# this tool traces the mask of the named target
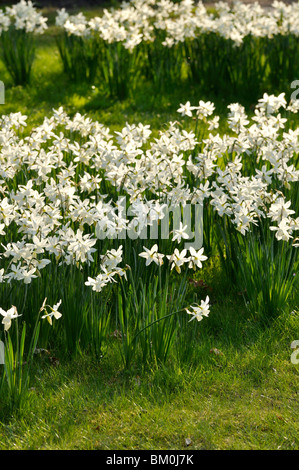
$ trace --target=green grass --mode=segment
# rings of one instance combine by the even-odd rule
[[[165,365],[142,369],[137,363],[128,371],[123,370],[117,338],[111,337],[109,352],[99,359],[87,355],[70,358],[54,348],[35,358],[32,387],[28,404],[19,414],[10,415],[7,409],[0,407],[0,449],[139,449],[186,449],[185,438],[191,439],[190,449],[282,449],[299,450],[298,365],[291,363],[291,342],[299,338],[298,314],[289,312],[298,308],[298,296],[296,292],[282,315],[266,327],[248,313],[238,292],[228,290],[225,276],[213,265],[198,274],[213,290],[195,287],[193,293],[200,299],[209,293],[211,300],[211,315],[197,326],[197,331],[186,345],[189,352],[180,363],[173,354]],[[114,130],[120,130],[126,122],[150,124],[154,132],[159,131],[167,121],[178,119],[177,108],[188,100],[195,104],[201,99],[214,101],[219,115],[226,118],[226,105],[237,100],[233,96],[220,97],[202,94],[197,87],[182,83],[165,93],[156,93],[149,83],[121,102],[107,96],[100,85],[71,84],[64,75],[55,44],[54,20],[51,16],[51,28],[39,41],[31,86],[14,88],[4,68],[0,63],[0,77],[6,86],[6,104],[0,107],[1,114],[19,111],[28,115],[29,128],[42,122],[43,118],[50,115],[53,108],[63,106],[69,114],[85,113]],[[243,103],[249,111],[254,104],[248,96]],[[190,323],[190,332],[196,326]]]
[[[125,372],[120,366],[117,339],[110,339],[114,345],[100,361],[87,356],[72,360],[60,356],[59,351],[51,351],[42,355],[36,360],[30,400],[21,414],[11,417],[2,412],[0,428],[0,449],[65,449],[134,450],[156,449],[181,450],[185,448],[185,439],[190,438],[192,443],[188,449],[230,450],[253,449],[299,449],[298,430],[298,367],[290,361],[290,343],[298,334],[298,324],[295,315],[285,315],[265,331],[255,320],[247,317],[241,302],[229,296],[214,303],[210,319],[201,325],[197,339],[193,342],[192,359],[180,364],[173,358],[164,366],[142,370],[137,367]],[[216,348],[219,354],[212,352]]]

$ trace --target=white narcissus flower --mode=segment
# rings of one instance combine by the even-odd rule
[[[271,114],[278,111],[280,107],[286,108],[287,103],[285,99],[285,93],[282,93],[278,96],[273,95],[269,95],[265,92],[262,98],[258,100],[259,104],[258,103],[257,108],[260,108],[264,109],[266,114]]]
[[[145,258],[146,260],[146,266],[148,266],[153,262],[157,263],[156,264],[161,266],[163,263],[163,259],[164,255],[160,253],[158,253],[158,245],[156,244],[150,249],[149,249],[144,246],[143,245],[144,252],[139,253],[139,256]]]
[[[208,121],[208,130],[211,131],[218,128],[219,126],[219,122],[220,118],[219,116],[215,116],[209,120]]]
[[[5,331],[8,331],[10,328],[12,319],[14,319],[22,315],[18,315],[17,308],[14,306],[13,306],[7,311],[6,311],[1,308],[0,309],[0,314],[4,317],[2,321],[2,323],[4,326]]]
[[[191,256],[190,259],[189,267],[192,268],[196,269],[196,267],[201,268],[202,268],[202,262],[208,259],[209,258],[205,255],[203,255],[204,249],[203,247],[197,251],[192,247],[190,247],[189,250]]]
[[[299,99],[294,99],[296,100],[291,100],[287,108],[286,109],[291,112],[296,114],[297,112],[298,114],[299,108]]]
[[[48,306],[50,308],[51,312],[46,314],[41,317],[42,319],[47,318],[47,319],[51,326],[52,326],[52,318],[54,315],[54,318],[58,320],[59,319],[63,316],[62,315],[58,310],[62,302],[62,300],[60,300],[60,301],[53,306],[54,307]],[[42,308],[45,309],[45,300]]]
[[[88,277],[88,279],[85,283],[86,286],[91,286],[93,291],[97,292],[101,292],[103,288],[107,285],[109,281],[106,275],[99,273],[96,278],[94,278]]]
[[[177,109],[177,112],[181,114],[183,115],[181,116],[187,116],[192,117],[192,111],[198,108],[194,107],[193,105],[192,107],[190,101],[188,101],[184,104],[180,104],[180,108]]]
[[[278,227],[274,226],[270,226],[270,230],[272,231],[276,231],[275,235],[278,241],[279,240],[287,241],[291,238],[293,238],[291,234],[292,232],[292,226],[290,225],[290,221],[288,218],[284,218],[279,222]]]
[[[211,101],[205,102],[201,100],[200,99],[198,107],[196,107],[197,111],[197,115],[199,118],[200,119],[207,118],[208,116],[212,115],[215,109],[215,107],[214,103],[210,102]]]
[[[178,249],[175,249],[172,255],[167,255],[167,257],[169,261],[171,264],[171,271],[174,267],[179,274],[181,273],[181,266],[185,263],[190,261],[190,257],[186,258],[187,250],[185,249],[183,249],[180,253]]]
[[[197,321],[201,321],[204,317],[208,317],[209,313],[210,313],[209,304],[209,296],[207,296],[205,300],[201,300],[201,304],[192,305],[188,308],[185,308],[186,312],[191,315],[192,315],[192,318],[188,321],[191,321],[195,319],[197,319]]]
[[[270,207],[268,214],[268,217],[271,217],[272,220],[280,223],[283,219],[285,219],[290,215],[295,214],[294,210],[290,209],[291,203],[291,201],[285,201],[283,197],[279,197]]]
[[[174,242],[176,239],[179,244],[181,241],[181,239],[189,239],[189,236],[186,230],[188,229],[188,225],[183,226],[182,222],[180,222],[180,226],[179,229],[174,229],[173,232],[174,234],[172,239]]]

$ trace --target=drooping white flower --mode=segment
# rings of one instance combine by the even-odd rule
[[[2,319],[2,323],[4,326],[5,331],[7,331],[10,329],[12,322],[12,320],[20,316],[17,311],[17,307],[13,306],[8,310],[6,311],[1,308],[0,309],[0,313],[4,318]]]
[[[53,317],[57,320],[61,318],[62,317],[62,313],[58,311],[59,308],[62,302],[62,300],[58,300],[60,301],[53,306],[54,307],[48,306],[50,309],[50,311],[51,312],[47,313],[41,317],[42,319],[46,318],[52,327],[52,319]],[[43,305],[42,310],[46,309],[46,307],[47,306]]]
[[[192,305],[188,308],[185,308],[187,314],[192,315],[192,317],[189,321],[196,319],[197,321],[201,321],[204,317],[208,317],[209,313],[210,313],[209,302],[209,295],[208,297],[207,295],[205,300],[201,300],[201,304]]]

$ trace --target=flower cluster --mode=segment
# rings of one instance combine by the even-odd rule
[[[229,127],[236,135],[222,137],[210,135],[205,141],[204,151],[198,154],[195,159],[189,158],[187,166],[190,172],[200,179],[210,177],[214,174],[215,178],[210,189],[208,183],[199,190],[200,198],[210,197],[210,202],[220,216],[227,215],[239,231],[244,235],[250,228],[251,224],[255,224],[264,217],[268,217],[277,226],[272,226],[270,230],[276,230],[276,236],[278,240],[289,240],[298,229],[299,219],[290,217],[296,212],[287,209],[292,202],[286,200],[282,193],[273,190],[271,186],[279,182],[281,190],[298,181],[299,172],[294,163],[294,156],[298,151],[298,129],[284,131],[282,141],[279,137],[286,124],[287,119],[282,117],[278,111],[282,108],[297,112],[293,106],[288,106],[283,93],[276,97],[265,93],[256,106],[252,125],[250,122],[243,106],[237,103],[229,105],[228,123]],[[248,175],[241,174],[246,155],[251,156],[256,155],[256,164],[254,174]],[[197,114],[201,105],[192,107],[188,101],[178,109],[181,114],[191,116],[195,109]],[[223,155],[227,153],[232,157],[223,170],[216,164],[219,159],[219,151]]]
[[[247,116],[243,107],[237,103],[229,105],[227,122],[230,132],[220,137],[217,131],[211,132],[211,122],[215,122],[214,103],[200,101],[198,106],[180,105],[180,114],[191,115],[194,111],[206,130],[205,137],[200,142],[194,132],[184,129],[183,124],[171,122],[153,139],[148,125],[127,125],[119,132],[111,133],[110,129],[78,113],[72,119],[60,108],[26,136],[21,135],[26,125],[26,117],[16,112],[1,118],[0,143],[0,214],[1,258],[0,282],[21,281],[29,285],[50,264],[74,266],[80,269],[84,266],[100,266],[100,273],[95,278],[90,274],[87,283],[96,291],[126,272],[118,264],[127,257],[120,242],[116,250],[111,250],[111,240],[121,240],[128,237],[132,240],[149,238],[165,219],[168,208],[180,208],[188,205],[209,205],[219,217],[226,216],[243,236],[264,219],[268,219],[277,239],[296,242],[299,220],[283,191],[298,181],[299,174],[295,161],[299,148],[298,138],[299,130],[287,129],[287,120],[280,115],[280,109],[289,109],[283,94],[277,97],[265,94],[258,102],[252,120]],[[180,273],[183,263],[190,268],[199,267],[206,256],[198,249],[181,250],[179,245],[189,237],[186,224],[181,224],[169,233],[168,255],[159,253],[157,243],[140,253],[148,266],[152,261],[161,266],[164,258],[169,260],[171,268]]]
[[[154,12],[150,13],[148,2],[137,2],[136,7],[133,3],[126,8],[126,4],[123,4],[122,8],[115,10],[110,10],[104,9],[102,17],[98,16],[88,20],[81,12],[75,15],[71,15],[63,8],[57,11],[56,21],[56,25],[63,28],[68,35],[72,35],[80,37],[88,38],[92,36],[100,38],[108,44],[121,42],[125,48],[131,50],[144,40],[150,37],[148,32],[153,28],[149,26],[149,19]]]
[[[0,11],[0,35],[2,31],[7,31],[10,26],[12,26],[18,30],[23,30],[27,33],[43,34],[47,27],[47,18],[45,17],[38,11],[30,0],[29,1],[21,0],[20,2],[10,7],[6,7],[4,11]]]
[[[196,269],[196,267],[201,268],[202,266],[202,261],[206,261],[207,256],[203,255],[204,247],[196,251],[193,247],[189,247],[190,256],[186,258],[187,250],[188,249],[184,249],[180,252],[176,247],[172,255],[166,255],[167,260],[168,258],[171,268],[171,270],[175,268],[178,273],[181,273],[181,267],[184,263],[188,263],[188,268]],[[146,266],[149,266],[153,262],[160,266],[164,263],[163,259],[165,256],[164,254],[158,252],[158,245],[156,244],[150,249],[143,247],[145,251],[140,253],[139,256],[146,259]]]
[[[201,304],[199,305],[192,305],[188,308],[184,309],[186,310],[187,314],[192,315],[192,318],[189,320],[191,321],[195,319],[200,322],[203,318],[204,317],[208,317],[209,313],[210,313],[209,302],[209,296],[206,296],[206,297],[205,301],[201,300]]]
[[[81,13],[74,15],[70,15],[63,9],[57,12],[56,24],[62,27],[70,34],[84,36],[96,33],[104,40],[108,42],[115,42],[122,41],[127,49],[131,49],[143,42],[153,42],[160,33],[164,34],[163,45],[169,47],[186,40],[195,38],[201,34],[213,33],[230,40],[237,46],[241,44],[246,36],[272,38],[273,36],[293,34],[297,37],[299,33],[299,26],[298,3],[287,4],[278,1],[274,1],[271,9],[265,9],[257,3],[247,4],[237,1],[233,5],[223,2],[215,3],[212,14],[202,2],[196,2],[192,0],[183,0],[179,2],[173,2],[169,0],[162,0],[158,2],[151,0],[134,0],[123,3],[119,9],[104,10],[103,15],[89,20]]]
[[[237,1],[233,5],[220,1],[214,5],[213,13],[210,12],[202,2],[196,2],[192,0],[183,0],[179,2],[173,2],[169,0],[162,0],[158,2],[151,0],[133,0],[125,2],[118,8],[104,9],[102,16],[97,16],[89,20],[82,12],[72,16],[64,9],[57,10],[56,25],[65,29],[68,34],[85,37],[95,33],[108,43],[122,41],[127,49],[132,49],[143,41],[150,42],[155,40],[157,33],[163,32],[164,36],[163,45],[170,47],[175,44],[205,33],[216,33],[225,38],[233,41],[236,45],[240,45],[246,36],[271,38],[276,35],[283,35],[292,34],[298,37],[299,27],[298,4],[294,3],[290,5],[276,0],[272,3],[272,8],[266,10],[257,3],[247,4]],[[43,33],[47,27],[47,19],[38,12],[31,1],[20,0],[20,2],[0,12],[0,30],[5,30],[12,24],[18,29],[24,29],[28,32]]]
[[[40,318],[45,319],[45,317],[52,326],[52,317],[54,316],[55,319],[59,320],[62,316],[61,312],[58,311],[62,301],[61,300],[56,304],[52,308],[52,306],[46,304],[47,298],[45,298],[43,304],[40,309],[40,313],[45,311],[46,313]],[[19,315],[16,307],[12,306],[11,308],[6,311],[0,308],[0,314],[3,316],[2,323],[4,326],[4,330],[7,331],[9,330],[12,324],[12,320],[14,320],[22,315]],[[50,312],[47,310],[50,309]]]
[[[101,263],[100,268],[102,272],[94,278],[88,277],[88,279],[84,285],[91,286],[93,291],[97,292],[101,292],[104,287],[108,284],[112,282],[118,282],[115,280],[115,276],[124,276],[126,279],[126,270],[117,266],[122,262],[123,252],[123,247],[121,246],[116,250],[112,249],[107,251],[105,255],[101,255]]]

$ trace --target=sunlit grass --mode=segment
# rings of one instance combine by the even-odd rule
[[[21,416],[3,419],[0,428],[0,449],[94,449],[105,450],[130,449],[143,450],[186,449],[186,438],[191,439],[190,450],[236,449],[270,450],[283,449],[298,450],[298,391],[296,385],[299,370],[290,361],[289,341],[297,334],[292,319],[284,318],[283,326],[278,324],[263,332],[259,326],[245,319],[242,325],[236,326],[233,301],[230,308],[225,305],[213,314],[219,318],[221,314],[226,315],[232,329],[236,328],[239,340],[230,342],[228,332],[223,330],[220,322],[218,334],[204,327],[197,341],[193,344],[194,356],[192,363],[178,364],[174,359],[164,366],[145,371],[136,369],[126,373],[119,368],[117,338],[111,354],[99,361],[86,357],[71,362],[59,357],[55,360],[45,354],[36,364],[35,379],[29,408]]]

